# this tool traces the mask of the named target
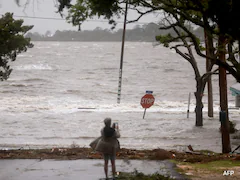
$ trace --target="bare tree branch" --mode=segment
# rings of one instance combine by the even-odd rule
[[[176,52],[178,54],[184,58],[185,59],[192,64],[191,59],[188,57],[190,56],[188,56],[179,50],[178,47],[174,46],[169,49],[174,49]]]
[[[139,21],[141,18],[143,16],[154,11],[156,11],[152,9],[145,12],[142,12],[136,9],[135,9],[140,15],[139,14],[138,18],[133,20],[127,21],[127,23],[131,23]]]
[[[217,72],[219,69],[218,67],[217,69],[216,69],[213,71],[206,72],[202,77],[203,81],[206,81],[207,82],[209,77],[213,74]]]

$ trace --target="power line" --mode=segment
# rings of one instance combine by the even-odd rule
[[[31,19],[35,19],[50,20],[65,21],[66,21],[65,19],[61,18],[46,17],[34,16],[26,16],[16,15],[12,15],[15,17],[22,18]],[[108,20],[93,20],[89,19],[91,20],[85,20],[88,22],[103,22],[108,23]],[[134,23],[130,23],[133,24],[148,24],[151,22],[132,22]],[[118,23],[123,23],[123,21],[115,21]],[[4,15],[5,14],[0,14],[0,15]]]
[[[58,18],[46,17],[42,17],[28,16],[24,16],[14,15],[12,16],[22,18],[33,19],[37,19],[50,20],[64,20],[66,19]]]

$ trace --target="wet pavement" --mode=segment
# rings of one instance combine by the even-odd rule
[[[97,180],[105,177],[103,167],[103,160],[88,160],[90,159],[82,160],[33,160],[20,160],[13,159],[15,160],[0,160],[0,179],[3,180]],[[118,172],[132,172],[136,170],[145,174],[152,174],[157,172],[163,175],[168,175],[176,179],[186,179],[175,170],[175,165],[169,161],[166,160],[162,161],[138,160],[116,160],[116,168]],[[111,165],[109,161],[109,174],[111,174]]]

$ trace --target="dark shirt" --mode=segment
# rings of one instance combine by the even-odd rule
[[[115,129],[110,127],[104,127],[103,131],[104,135],[104,137],[110,138],[108,137],[113,137],[115,133]]]

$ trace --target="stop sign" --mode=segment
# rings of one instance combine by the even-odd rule
[[[152,94],[145,94],[141,99],[140,105],[141,104],[143,108],[147,108],[151,107],[154,103],[155,99]]]

